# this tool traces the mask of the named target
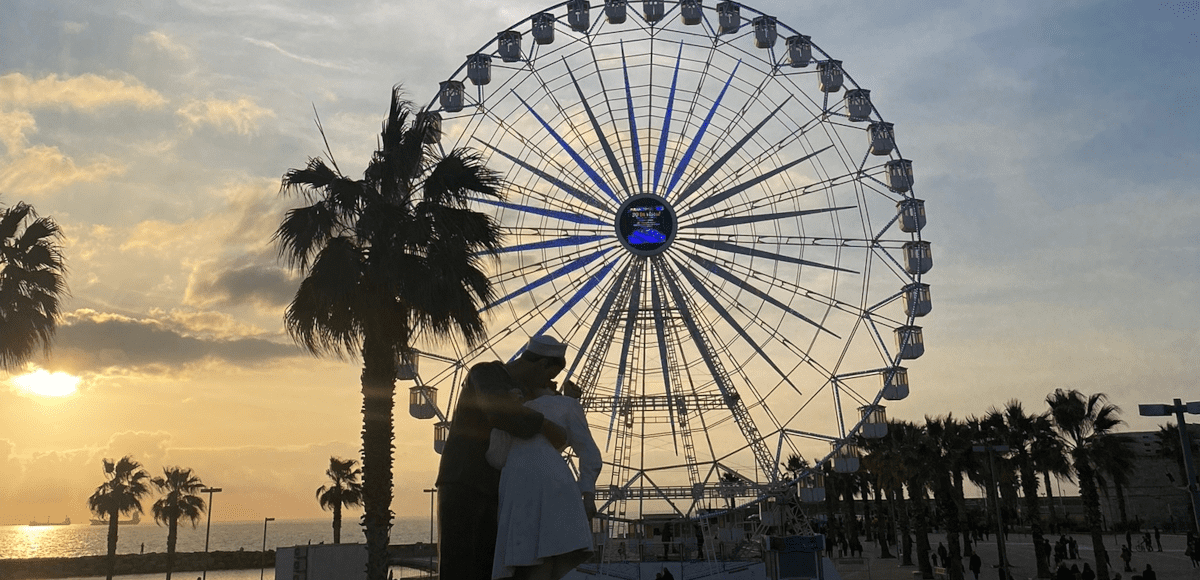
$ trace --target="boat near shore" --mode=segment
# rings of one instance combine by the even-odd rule
[[[28,525],[31,526],[62,526],[71,525],[71,521],[69,517],[65,517],[64,521],[60,522],[50,522],[48,517],[46,522],[30,521]]]
[[[140,516],[138,512],[134,512],[132,518],[128,520],[118,520],[118,525],[136,525],[140,523]],[[90,519],[90,525],[108,525],[109,521],[106,519]]]

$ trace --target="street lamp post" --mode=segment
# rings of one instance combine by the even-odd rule
[[[209,493],[209,500],[207,508],[207,517],[205,543],[205,554],[202,580],[206,580],[208,561],[209,541],[211,526],[211,519],[213,500],[213,494],[222,491],[222,488],[208,487],[200,489],[200,493]]]
[[[431,547],[434,543],[434,514],[435,498],[437,491],[436,487],[434,488],[422,490],[426,493],[429,493],[431,498],[430,519],[430,541]],[[432,576],[433,572],[433,556],[430,552],[429,561],[429,565],[427,569],[428,575]]]
[[[1176,417],[1185,469],[1186,487],[1191,497],[1193,516],[1193,525],[1200,534],[1200,484],[1197,480],[1197,475],[1191,451],[1191,439],[1183,413],[1200,414],[1200,402],[1191,402],[1184,404],[1179,398],[1175,398],[1172,404],[1139,404],[1139,415],[1144,416],[1167,416],[1173,413]]]
[[[1007,580],[1011,578],[1004,539],[1002,517],[1002,511],[1000,505],[1000,490],[998,486],[994,457],[994,452],[1004,453],[1009,451],[1009,447],[1005,445],[990,445],[986,446],[973,446],[972,451],[977,452],[987,452],[989,460],[989,469],[991,478],[991,486],[995,494],[995,507],[997,527],[996,534],[999,564],[1003,572],[1002,579]]]
[[[263,536],[262,551],[264,559],[265,560],[266,541],[267,535],[267,523],[276,519],[271,517],[266,517],[264,520],[264,527]],[[260,569],[260,580],[262,580],[264,576],[265,570],[265,562],[264,563],[264,567]]]

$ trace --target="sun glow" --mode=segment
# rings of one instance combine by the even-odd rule
[[[41,396],[52,397],[61,397],[70,395],[76,392],[81,379],[72,375],[61,372],[51,373],[43,369],[12,378],[12,382],[24,391]]]

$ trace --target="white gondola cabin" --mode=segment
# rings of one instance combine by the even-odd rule
[[[434,424],[434,449],[436,453],[441,454],[444,450],[450,429],[451,423],[447,421],[440,421]]]
[[[437,388],[431,386],[419,385],[410,388],[409,412],[412,417],[423,420],[434,418],[437,414],[436,400],[437,398]]]
[[[870,99],[870,91],[866,89],[848,89],[844,95],[847,113],[850,121],[865,121],[869,119],[873,109]]]
[[[895,147],[894,132],[894,124],[880,121],[871,123],[868,127],[868,133],[870,144],[870,154],[878,156],[885,156],[890,154]]]
[[[897,159],[886,162],[886,169],[889,189],[895,192],[907,192],[915,182],[913,171],[912,161],[907,159]]]
[[[835,442],[831,444],[834,450],[832,458],[834,471],[838,473],[853,473],[858,471],[860,466],[860,456],[857,446],[849,443],[842,444],[839,448],[839,442]]]
[[[586,32],[590,26],[590,2],[587,0],[571,0],[567,2],[568,18],[568,23],[572,30],[579,32]]]
[[[609,24],[620,24],[625,22],[627,9],[627,0],[605,0],[605,11],[606,19]]]
[[[896,203],[899,216],[899,227],[902,232],[911,233],[919,232],[926,224],[926,215],[924,201],[920,199],[912,198],[906,198]]]
[[[717,3],[716,7],[718,14],[718,35],[732,34],[738,32],[741,26],[740,7],[738,3],[730,1]]]
[[[546,12],[542,12],[532,16],[532,33],[535,43],[542,45],[550,44],[554,41],[555,25],[556,18],[552,13]]]
[[[414,352],[410,352],[397,360],[395,375],[396,380],[415,380],[417,377],[418,364],[419,356]]]
[[[930,271],[933,265],[933,261],[930,242],[924,241],[914,241],[912,242],[906,242],[902,247],[905,257],[905,268],[908,273],[913,274],[924,274]]]
[[[752,22],[755,36],[755,43],[757,48],[764,49],[773,47],[776,44],[778,35],[777,30],[777,19],[772,16],[764,16],[755,17]]]
[[[924,352],[922,328],[918,326],[901,326],[896,329],[895,333],[899,355],[901,359],[909,360],[919,358]]]
[[[838,92],[842,86],[844,78],[842,67],[842,62],[838,60],[828,60],[819,62],[817,68],[819,75],[819,90],[828,93]]]
[[[890,371],[886,372],[882,375],[883,383],[883,398],[886,400],[896,401],[905,399],[909,393],[909,385],[906,367],[893,367]]]
[[[468,57],[467,68],[468,79],[476,86],[480,86],[489,84],[491,79],[491,69],[492,57],[487,54],[477,53]]]
[[[797,482],[797,494],[800,501],[806,503],[815,503],[822,502],[826,499],[825,474],[819,470],[813,470],[810,474]]]
[[[440,102],[442,109],[448,112],[460,112],[463,108],[463,101],[465,92],[463,83],[460,81],[453,80],[440,82]]]
[[[860,427],[860,434],[866,438],[876,439],[881,438],[887,435],[888,429],[885,407],[881,406],[864,406],[859,408],[863,421]]]
[[[803,68],[808,66],[812,58],[812,50],[811,37],[806,35],[798,35],[787,38],[786,42],[788,49],[789,66],[796,68]]]
[[[681,0],[680,4],[681,20],[686,25],[697,25],[701,23],[703,18],[702,9],[702,0]]]
[[[499,33],[498,42],[498,52],[503,62],[511,63],[521,60],[522,44],[522,34],[518,31],[510,30]]]
[[[662,19],[665,13],[665,9],[664,0],[643,0],[643,14],[647,22],[653,23]]]
[[[913,283],[904,287],[905,299],[905,312],[907,316],[922,317],[930,313],[932,309],[930,287],[928,284],[918,283]]]

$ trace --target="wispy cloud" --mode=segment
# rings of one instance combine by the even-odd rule
[[[158,92],[145,86],[133,79],[123,80],[111,79],[88,73],[75,77],[60,78],[54,73],[38,79],[33,79],[21,73],[11,73],[0,77],[0,106],[11,106],[29,108],[52,106],[67,106],[83,110],[92,110],[118,105],[131,105],[142,109],[162,107],[168,100]]]
[[[249,99],[241,98],[235,101],[212,99],[190,102],[181,107],[177,112],[186,122],[189,127],[204,125],[210,125],[221,129],[233,131],[242,135],[250,135],[256,132],[261,121],[275,117],[275,112],[259,106]]]

